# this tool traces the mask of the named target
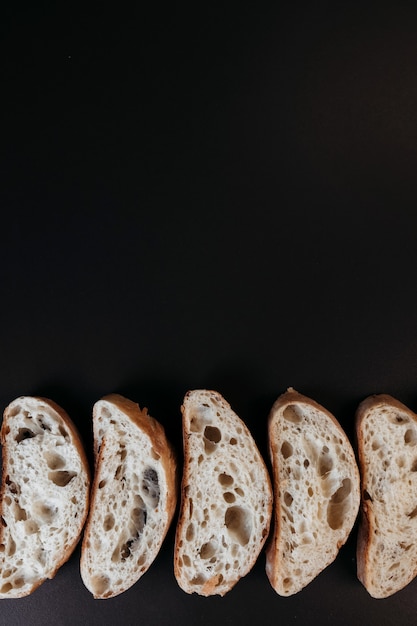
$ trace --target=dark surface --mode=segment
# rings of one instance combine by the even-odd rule
[[[417,10],[368,4],[357,11],[330,2],[271,4],[256,9],[212,7],[184,9],[157,5],[152,8],[100,4],[79,8],[72,3],[46,3],[3,7],[1,22],[1,117],[0,376],[1,410],[19,394],[41,394],[51,397],[68,411],[81,430],[91,459],[91,407],[102,395],[116,390],[145,406],[162,422],[181,455],[180,404],[187,389],[201,387],[218,389],[247,424],[266,455],[266,419],[272,402],[290,385],[333,411],[353,442],[353,414],[360,400],[375,392],[390,393],[413,409],[417,408],[417,343],[416,320]],[[296,597],[280,598],[266,580],[263,554],[250,574],[223,598],[190,597],[178,588],[172,569],[173,529],[154,565],[132,589],[114,600],[94,601],[79,579],[79,552],[29,598],[1,602],[0,624],[159,624],[355,624],[411,624],[417,622],[417,582],[387,600],[372,600],[356,578],[355,531],[335,562]]]

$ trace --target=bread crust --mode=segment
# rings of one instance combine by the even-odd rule
[[[167,439],[164,428],[156,419],[149,415],[147,408],[141,409],[139,405],[131,400],[119,394],[114,393],[103,396],[102,400],[111,403],[129,418],[141,431],[147,435],[152,442],[153,448],[160,457],[159,461],[163,467],[165,472],[168,485],[166,507],[171,518],[175,511],[177,502],[178,482],[178,472],[177,457],[174,448]],[[94,445],[95,457],[98,462],[99,444],[98,437],[94,437]]]
[[[354,524],[359,509],[359,473],[353,449],[344,431],[338,421],[331,412],[314,400],[298,392],[290,387],[287,391],[280,395],[272,406],[268,419],[268,434],[269,446],[272,469],[272,481],[274,493],[273,528],[266,552],[267,556],[266,571],[272,586],[279,595],[291,595],[298,592],[334,560],[340,548],[346,541]],[[283,572],[284,561],[282,545],[285,539],[283,535],[283,504],[281,499],[284,493],[291,483],[291,479],[283,479],[281,472],[282,468],[281,453],[282,442],[277,438],[276,423],[286,408],[291,406],[306,407],[319,413],[332,423],[344,444],[343,452],[347,460],[346,464],[349,469],[349,476],[352,486],[351,496],[352,506],[349,516],[350,521],[346,525],[344,532],[339,533],[335,544],[333,538],[329,543],[329,550],[326,554],[327,560],[322,557],[320,567],[302,582],[291,580],[291,584],[286,585]],[[295,542],[300,540],[295,536]],[[323,533],[327,530],[323,526]]]
[[[141,409],[138,404],[119,394],[112,393],[103,397],[93,407],[94,448],[95,468],[90,500],[90,510],[85,529],[82,545],[80,566],[84,583],[96,599],[101,599],[113,597],[122,593],[132,586],[146,571],[156,556],[168,531],[176,510],[178,489],[178,475],[177,460],[174,448],[167,439],[163,426],[155,419],[149,415],[147,408]],[[93,575],[88,566],[87,559],[91,534],[94,529],[95,512],[100,508],[101,502],[99,490],[100,474],[101,465],[106,457],[106,450],[108,442],[105,432],[101,437],[96,423],[97,407],[103,402],[107,403],[120,412],[130,421],[134,428],[141,432],[151,443],[154,456],[158,457],[157,464],[161,466],[166,488],[164,490],[165,506],[164,513],[166,522],[160,536],[155,536],[155,542],[154,555],[146,567],[137,568],[134,578],[125,579],[125,585],[119,589],[106,589],[101,592],[94,588],[92,581]],[[140,462],[137,469],[140,471]],[[138,455],[142,451],[138,450]]]
[[[231,590],[243,576],[251,570],[264,546],[269,533],[270,521],[272,513],[272,486],[266,465],[246,425],[233,411],[230,405],[217,391],[209,390],[191,390],[186,393],[181,409],[183,417],[183,438],[184,462],[181,486],[181,503],[177,524],[174,553],[174,574],[181,588],[188,593],[197,593],[203,596],[218,595],[223,596]],[[242,569],[238,572],[224,570],[215,572],[209,576],[206,571],[202,576],[206,578],[200,582],[190,580],[184,570],[181,553],[182,546],[187,535],[187,527],[192,519],[189,508],[198,509],[197,504],[191,504],[189,494],[189,486],[197,478],[192,472],[194,467],[191,461],[193,453],[190,446],[191,433],[189,424],[196,406],[204,401],[207,408],[212,400],[218,409],[219,422],[209,422],[221,426],[220,414],[226,413],[234,415],[232,419],[238,423],[244,438],[245,443],[252,442],[246,453],[248,459],[252,453],[256,459],[259,473],[262,477],[262,485],[261,489],[264,494],[261,510],[257,512],[259,516],[263,516],[264,520],[260,525],[263,529],[257,537],[257,549],[242,565]],[[216,481],[216,477],[207,475],[207,488],[216,486],[211,481]],[[227,468],[227,459],[218,460],[220,465],[223,461],[222,471]],[[223,533],[224,523],[218,533]],[[216,501],[211,503],[216,506]],[[212,556],[217,559],[216,554]]]
[[[40,396],[21,396],[9,404],[4,411],[0,434],[0,439],[2,447],[2,474],[0,492],[0,519],[3,520],[3,505],[5,497],[11,457],[9,447],[7,443],[7,436],[10,430],[10,421],[14,416],[14,407],[19,403],[28,401],[41,407],[47,407],[62,420],[71,436],[71,440],[77,451],[85,478],[85,485],[84,500],[80,505],[77,512],[78,529],[71,543],[63,550],[60,558],[55,561],[54,567],[36,580],[30,588],[25,587],[21,592],[14,590],[13,597],[20,597],[31,594],[47,579],[52,579],[65,562],[69,560],[79,541],[88,514],[89,504],[89,491],[91,480],[91,474],[89,464],[81,436],[75,424],[64,409],[51,399]],[[4,524],[0,524],[0,544],[4,545],[5,528]],[[6,593],[1,597],[8,597]]]
[[[376,571],[373,566],[371,554],[377,532],[379,538],[383,526],[394,519],[387,520],[379,519],[375,512],[375,504],[373,500],[373,487],[370,483],[370,461],[367,457],[365,449],[366,439],[364,426],[368,418],[374,413],[379,412],[380,422],[380,428],[383,429],[383,416],[390,412],[397,412],[406,417],[417,427],[417,415],[400,401],[388,394],[374,394],[364,399],[357,407],[355,418],[356,443],[358,452],[358,463],[361,476],[361,503],[357,542],[357,576],[372,597],[377,598],[385,598],[395,593],[407,585],[417,574],[417,563],[407,569],[407,575],[399,582],[395,583],[383,581],[381,571]],[[417,497],[417,493],[409,492],[410,508]],[[417,527],[413,533],[412,543],[417,542]],[[375,500],[384,501],[384,494],[380,493]],[[388,555],[385,570],[391,565]],[[385,455],[380,458],[381,468],[385,459]],[[400,544],[402,537],[397,537]],[[400,493],[396,499],[400,500]],[[381,469],[381,473],[385,471]]]

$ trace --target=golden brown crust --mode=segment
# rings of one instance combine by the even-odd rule
[[[193,395],[199,392],[212,399],[221,411],[235,413],[230,405],[221,394],[213,390],[191,390],[186,393],[181,408],[182,418],[182,429],[184,460],[181,484],[180,506],[177,523],[174,553],[174,573],[178,583],[183,577],[183,572],[179,564],[181,558],[180,555],[179,542],[184,535],[185,527],[189,522],[186,509],[189,505],[188,490],[190,482],[193,478],[191,471],[192,466],[189,461],[191,456],[189,440],[190,434],[187,427],[187,414],[190,410],[187,405],[188,401],[193,399]],[[254,442],[253,450],[263,474],[265,491],[269,494],[269,498],[265,498],[264,507],[264,514],[267,525],[263,534],[259,538],[259,552],[247,565],[247,572],[252,568],[260,551],[262,550],[268,537],[273,504],[272,486],[268,470],[263,458]],[[241,575],[229,579],[224,589],[219,589],[219,581],[222,580],[224,586],[223,574],[217,573],[206,580],[199,589],[198,593],[203,596],[210,596],[214,594],[223,596],[237,584],[240,579]],[[246,424],[235,414],[246,436],[252,440],[252,436]],[[191,591],[181,584],[183,590],[191,594]]]
[[[271,584],[276,590],[282,587],[281,578],[280,548],[282,541],[282,510],[280,498],[276,496],[282,489],[278,459],[280,455],[280,444],[276,438],[276,419],[289,405],[305,405],[319,412],[330,420],[343,439],[347,441],[347,436],[340,424],[331,412],[311,398],[304,395],[289,387],[286,392],[282,393],[274,403],[268,417],[268,435],[269,449],[272,471],[272,483],[274,492],[273,523],[271,532],[266,549],[267,560],[266,571]],[[357,506],[359,503],[359,473],[352,447],[351,452],[351,470],[356,477],[356,496]],[[337,543],[337,550],[345,543],[348,533],[340,538]]]
[[[361,504],[358,528],[357,547],[356,551],[357,561],[357,577],[369,591],[370,570],[371,566],[369,555],[370,541],[372,532],[376,525],[375,516],[367,494],[368,482],[368,468],[364,452],[364,438],[362,424],[372,410],[373,411],[379,407],[382,409],[388,407],[399,411],[406,414],[415,422],[417,422],[417,415],[405,405],[395,398],[388,394],[374,394],[364,399],[359,405],[356,411],[355,418],[355,426],[356,444],[358,455],[358,464],[361,477]]]
[[[66,411],[59,405],[51,399],[40,396],[31,396],[31,400],[41,404],[45,404],[61,418],[71,435],[72,440],[77,450],[86,478],[87,487],[85,497],[84,506],[80,508],[80,514],[78,518],[78,534],[63,553],[61,558],[57,563],[53,571],[49,572],[45,578],[41,578],[34,583],[27,595],[32,593],[48,578],[52,579],[64,563],[68,561],[75,549],[79,541],[87,518],[89,507],[89,490],[91,479],[91,473],[85,449],[79,432],[75,424]],[[0,520],[4,514],[2,505],[6,486],[6,482],[9,471],[9,450],[7,444],[7,436],[9,429],[9,421],[12,417],[9,405],[4,411],[0,434],[0,438],[2,449],[2,474],[0,492]],[[0,523],[0,545],[4,540],[4,526]]]
[[[139,428],[148,436],[156,453],[160,456],[159,461],[164,469],[166,477],[168,490],[167,507],[170,516],[174,513],[177,501],[177,477],[178,471],[175,450],[166,437],[165,431],[161,423],[149,415],[147,408],[141,409],[138,404],[119,394],[113,393],[107,395],[102,398],[103,401],[107,401],[113,404],[122,412]]]
[[[141,409],[138,404],[119,394],[113,393],[102,397],[100,402],[107,402],[120,412],[139,430],[150,440],[154,452],[158,459],[158,464],[162,467],[166,485],[166,498],[165,507],[166,523],[163,536],[158,536],[157,539],[161,544],[169,529],[176,510],[178,494],[178,473],[176,453],[174,448],[168,440],[166,436],[164,427],[155,419],[148,414],[147,408]],[[81,563],[82,567],[87,564],[86,556],[88,548],[89,537],[91,533],[91,526],[94,522],[94,511],[101,506],[101,501],[97,494],[99,490],[100,473],[99,469],[103,458],[106,458],[106,446],[108,442],[105,432],[101,441],[98,437],[98,433],[94,431],[94,445],[95,469],[90,498],[90,511],[85,529],[81,552]],[[93,594],[95,598],[111,597],[116,594],[106,592],[106,595]],[[93,422],[94,419],[97,403],[93,410]]]

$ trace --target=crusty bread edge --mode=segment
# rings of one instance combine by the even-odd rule
[[[388,394],[372,394],[361,401],[357,408],[355,415],[355,431],[359,470],[361,477],[361,502],[356,550],[357,572],[357,577],[367,590],[370,595],[375,598],[383,598],[388,596],[375,594],[368,583],[369,575],[369,565],[368,550],[371,530],[375,524],[375,516],[365,497],[365,487],[367,483],[367,468],[364,457],[363,450],[363,434],[361,428],[362,422],[371,411],[379,407],[388,405],[393,408],[405,412],[417,425],[417,414],[399,400]],[[392,595],[407,585],[415,577],[410,575],[410,580],[399,588],[392,591],[389,595]]]
[[[2,463],[0,495],[0,519],[2,519],[2,504],[6,487],[6,479],[8,474],[9,460],[9,451],[6,445],[6,437],[11,407],[19,401],[28,399],[48,405],[64,422],[71,434],[72,439],[78,453],[83,469],[86,474],[87,487],[85,497],[84,506],[78,517],[78,532],[73,541],[69,546],[48,576],[43,577],[36,581],[29,590],[23,595],[31,595],[45,580],[54,578],[58,571],[69,559],[80,541],[89,510],[90,498],[91,474],[89,463],[81,436],[77,427],[66,411],[54,401],[48,398],[41,396],[21,396],[10,402],[4,410],[2,423],[0,431],[0,441],[2,449]],[[0,524],[0,544],[3,543],[3,524]]]
[[[176,510],[178,497],[178,475],[177,458],[174,447],[167,438],[164,427],[154,418],[148,414],[147,408],[142,409],[138,404],[120,394],[112,393],[104,396],[93,405],[93,421],[99,402],[104,401],[111,403],[127,417],[134,425],[148,436],[155,451],[159,456],[158,462],[163,466],[167,487],[167,498],[166,505],[167,521],[164,532],[160,539],[161,546],[171,525]],[[81,548],[80,565],[84,564],[85,558],[86,544],[95,508],[98,504],[96,496],[98,489],[98,471],[102,453],[105,448],[105,435],[100,449],[95,438],[93,443],[95,462],[94,475],[90,495],[90,511],[85,526]],[[95,599],[102,599],[102,596],[92,594]],[[109,595],[105,598],[115,597],[113,595]],[[121,594],[125,590],[121,590],[117,595]],[[145,574],[146,569],[140,575]]]
[[[185,422],[187,406],[186,405],[191,396],[194,392],[203,391],[209,394],[213,394],[224,410],[233,412],[241,423],[244,430],[253,442],[260,464],[263,468],[267,485],[267,489],[270,495],[268,508],[265,514],[267,521],[265,537],[260,538],[258,556],[262,552],[269,535],[273,506],[273,493],[271,480],[267,466],[249,429],[243,420],[238,416],[229,403],[219,392],[211,389],[197,389],[187,391],[185,395],[181,406],[182,422],[182,430],[184,461],[181,483],[180,498],[180,504],[175,538],[174,553],[174,574],[178,583],[182,579],[181,570],[178,565],[179,555],[178,539],[182,533],[185,522],[185,517],[186,489],[190,479],[190,468],[186,460],[189,456],[189,440],[185,428]],[[217,574],[214,578],[207,580],[200,595],[207,596],[211,596],[217,584]],[[239,581],[241,577],[235,579],[230,581],[227,589],[220,593],[216,590],[216,595],[223,596],[231,590]],[[258,557],[253,561],[247,566],[247,573],[253,568]],[[181,585],[182,589],[188,593],[191,593]]]
[[[274,438],[273,428],[278,414],[283,408],[291,404],[305,404],[319,411],[327,416],[333,423],[341,434],[343,438],[349,445],[349,449],[352,453],[352,458],[353,462],[352,467],[356,477],[356,491],[357,491],[355,520],[357,518],[360,504],[360,475],[353,447],[346,433],[337,419],[330,411],[313,399],[296,391],[293,387],[288,387],[289,388],[277,398],[273,404],[268,417],[268,440],[269,450],[272,472],[272,483],[274,494],[273,520],[272,529],[266,549],[267,562],[266,563],[266,570],[268,578],[273,588],[277,591],[279,572],[279,552],[277,547],[279,543],[281,535],[281,509],[279,499],[277,496],[279,489],[279,469],[275,460],[278,452]],[[338,551],[345,544],[348,539],[350,533],[347,533],[344,540],[339,540],[337,547]]]

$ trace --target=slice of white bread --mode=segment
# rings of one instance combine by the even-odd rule
[[[183,423],[184,461],[181,497],[181,504],[176,532],[174,556],[174,573],[180,587],[187,593],[195,592],[204,596],[226,594],[254,565],[265,543],[269,530],[272,507],[272,491],[268,472],[253,438],[245,424],[233,411],[230,406],[218,392],[206,390],[196,390],[186,393],[182,407]]]
[[[18,598],[30,594],[46,579],[53,578],[59,568],[70,556],[79,540],[87,514],[90,480],[89,468],[83,446],[76,428],[65,411],[51,400],[37,397],[18,397],[5,409],[1,431],[2,453],[2,468],[0,546],[0,598]]]
[[[340,548],[346,541],[353,527],[358,513],[360,497],[359,472],[352,447],[345,433],[333,415],[319,404],[290,388],[276,400],[271,410],[268,423],[269,444],[273,474],[273,484],[275,500],[274,515],[274,529],[267,550],[266,571],[272,586],[279,595],[288,596],[299,592],[336,558]]]
[[[157,556],[175,513],[177,497],[176,462],[173,449],[166,437],[163,426],[148,414],[147,409],[141,409],[137,404],[118,394],[111,394],[96,402],[93,408],[93,418],[95,473],[92,490],[90,511],[83,538],[80,568],[83,582],[94,597],[102,599],[115,596],[127,590],[145,573]]]
[[[356,415],[356,429],[359,467],[361,472],[361,511],[357,547],[357,569],[358,577],[373,598],[385,598],[405,587],[417,574],[417,415],[397,400],[388,395],[382,394],[368,397],[358,407]]]

